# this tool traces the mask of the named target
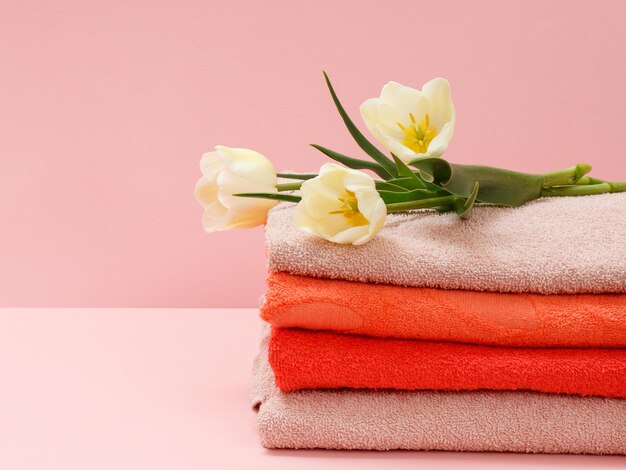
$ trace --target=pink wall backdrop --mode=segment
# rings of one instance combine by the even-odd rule
[[[580,161],[590,161],[599,177],[626,180],[626,27],[626,1],[575,2],[567,1],[335,1],[56,1],[0,0],[0,306],[255,306],[263,289],[265,264],[262,229],[206,235],[201,228],[201,209],[192,196],[201,154],[216,144],[247,147],[263,152],[281,169],[314,170],[325,160],[306,144],[319,143],[350,154],[357,150],[340,122],[325,89],[320,70],[327,69],[347,109],[357,118],[360,101],[376,95],[388,79],[417,86],[438,75],[450,79],[458,114],[457,133],[447,156],[454,161],[506,166],[525,171],[548,171]]]

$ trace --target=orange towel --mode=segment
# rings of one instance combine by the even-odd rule
[[[589,349],[509,348],[399,339],[386,339],[273,327],[269,349],[269,361],[274,371],[276,384],[282,391],[287,392],[303,389],[374,388],[413,390],[423,389],[436,390],[517,390],[524,389],[542,392],[626,398],[626,349]]]
[[[273,272],[268,277],[268,287],[261,310],[262,318],[273,325],[374,336],[460,342],[505,346],[560,347],[626,347],[626,294],[553,295],[485,292],[411,287],[314,278]]]

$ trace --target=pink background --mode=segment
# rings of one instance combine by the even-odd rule
[[[265,264],[262,229],[205,236],[200,225],[201,209],[192,197],[200,155],[216,144],[254,148],[270,157],[279,169],[314,170],[325,160],[306,144],[319,143],[355,155],[357,150],[341,124],[324,87],[320,70],[327,69],[346,107],[358,121],[358,104],[377,94],[385,81],[394,80],[418,87],[435,75],[450,79],[458,115],[457,132],[447,157],[455,161],[498,165],[526,171],[546,171],[588,160],[599,178],[626,179],[624,116],[626,111],[626,1],[573,2],[569,1],[483,2],[419,1],[112,1],[108,2],[0,0],[0,265],[0,306],[254,306],[263,289]]]
[[[625,470],[626,457],[454,452],[402,452],[268,450],[261,447],[255,427],[255,415],[248,406],[252,358],[257,353],[260,330],[258,311],[251,309],[0,309],[0,357],[11,360],[0,360],[0,465],[1,470],[321,470],[369,469],[454,470]]]

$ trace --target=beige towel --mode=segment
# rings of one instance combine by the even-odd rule
[[[270,212],[266,229],[270,269],[300,275],[412,286],[508,292],[561,293],[626,293],[626,193],[593,196],[558,198],[544,198],[514,209],[498,207],[476,207],[470,220],[462,220],[455,214],[429,211],[389,215],[385,226],[375,239],[362,246],[336,245],[308,234],[294,227],[292,222],[295,205],[282,203]]]
[[[556,395],[527,392],[415,392],[344,390],[339,391],[309,390],[283,394],[274,386],[274,377],[267,359],[268,338],[265,330],[260,353],[255,362],[251,403],[258,412],[257,423],[262,444],[269,448],[308,448],[390,450],[395,449],[467,451],[493,451],[554,453],[626,454],[626,400]]]

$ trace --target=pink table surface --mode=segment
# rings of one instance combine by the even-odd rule
[[[255,309],[0,309],[0,468],[4,470],[39,469],[151,469],[290,468],[344,468],[349,463],[364,468],[479,469],[560,468],[626,468],[626,457],[423,452],[269,451],[260,446],[255,431],[255,416],[248,405],[251,365],[257,346],[260,324]]]

